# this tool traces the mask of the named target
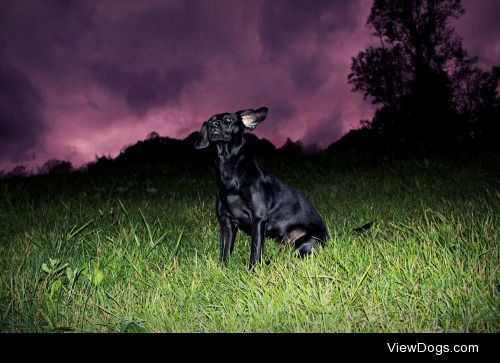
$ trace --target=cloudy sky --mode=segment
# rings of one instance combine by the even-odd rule
[[[270,107],[268,118],[255,132],[258,136],[267,138],[279,146],[288,138],[326,146],[372,115],[373,108],[362,100],[362,95],[350,92],[351,87],[347,82],[351,58],[374,41],[366,24],[372,0],[304,1],[262,0],[147,1],[143,0],[67,1],[4,0],[0,14],[0,169],[6,170],[17,164],[32,166],[53,158],[70,160],[76,165],[93,160],[96,155],[117,155],[123,147],[145,137],[153,130],[164,136],[182,138],[198,128],[211,114],[261,106]],[[467,12],[455,25],[470,53],[478,56],[482,67],[489,67],[500,60],[500,0],[468,0],[462,2]]]

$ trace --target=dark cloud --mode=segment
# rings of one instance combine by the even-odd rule
[[[276,98],[269,98],[268,102],[255,106],[258,107],[265,106],[269,108],[267,120],[261,124],[257,130],[259,135],[279,135],[280,133],[284,133],[291,128],[296,121],[297,109],[292,103],[282,99]]]
[[[298,42],[306,37],[318,37],[322,39],[324,35],[330,35],[337,30],[352,29],[357,25],[356,15],[353,11],[358,4],[354,1],[343,1],[321,0],[310,1],[296,0],[278,0],[274,1],[265,1],[262,10],[262,15],[260,20],[259,33],[260,38],[265,49],[273,57],[286,57],[290,51]]]
[[[1,28],[3,36],[2,48],[4,52],[14,60],[27,68],[32,72],[36,71],[50,73],[51,77],[62,78],[70,76],[82,63],[95,40],[95,34],[91,31],[94,27],[95,4],[89,1],[78,1],[50,0],[44,1],[27,0],[2,2]]]
[[[129,11],[122,7],[122,2],[112,2],[110,7],[105,10],[114,16],[113,21],[99,22],[97,30],[99,37],[99,43],[97,49],[101,56],[119,61],[131,67],[143,67],[148,68],[152,65],[176,63],[206,61],[202,57],[207,54],[215,54],[229,49],[233,44],[233,38],[231,34],[231,24],[222,15],[216,12],[218,2],[211,8],[208,2],[186,0],[175,2],[162,2]]]
[[[49,122],[44,115],[47,106],[40,80],[48,77],[54,82],[66,79],[80,68],[79,54],[84,48],[81,39],[89,25],[93,12],[93,4],[89,2],[48,0],[43,2],[27,0],[2,2],[2,10],[0,14],[0,162],[5,165],[15,163],[23,163],[34,159],[38,153],[43,152],[45,148],[45,140],[50,128]]]
[[[199,128],[202,121],[212,114],[266,105],[270,108],[268,120],[256,129],[258,136],[268,138],[279,146],[286,138],[303,139],[306,144],[317,143],[326,146],[361,120],[369,118],[373,110],[358,94],[351,93],[347,80],[350,58],[370,44],[372,37],[365,25],[371,4],[371,0],[254,0],[119,0],[21,0],[3,2],[0,14],[0,148],[3,160],[26,160],[36,150],[38,158],[69,158],[74,162],[88,162],[96,154],[117,153],[123,145],[132,143],[154,130],[163,135],[182,137]],[[457,27],[471,53],[479,55],[486,65],[491,65],[499,59],[499,7],[496,0],[464,0],[466,14]]]
[[[317,59],[311,59],[309,60],[300,61],[291,67],[291,77],[296,87],[301,90],[309,92],[313,92],[317,90],[324,84],[328,77],[328,74],[324,74],[321,60]],[[328,69],[329,74],[333,70]]]
[[[186,85],[191,82],[200,80],[202,75],[201,66],[192,66],[184,64],[173,66],[168,69],[146,69],[134,72],[126,71],[121,69],[117,66],[110,66],[105,64],[97,63],[91,67],[92,74],[98,82],[111,92],[123,98],[132,111],[139,116],[143,116],[146,112],[152,108],[177,102]]]
[[[0,161],[3,162],[9,161],[14,162],[19,162],[32,157],[33,151],[37,149],[40,145],[41,138],[46,129],[44,121],[41,113],[43,102],[41,95],[33,86],[28,78],[12,65],[4,63],[0,63]]]
[[[465,9],[465,14],[457,21],[455,26],[458,32],[463,38],[465,48],[469,51],[469,55],[478,56],[480,67],[487,68],[499,64],[500,56],[500,2],[497,0],[464,0],[462,4]]]
[[[197,1],[163,3],[130,11],[125,10],[117,3],[112,3],[107,11],[118,15],[114,21],[96,24],[96,30],[99,40],[97,47],[99,59],[88,66],[90,77],[98,82],[114,95],[123,99],[136,115],[141,116],[155,107],[170,105],[179,101],[180,97],[187,87],[201,81],[206,70],[205,64],[230,52],[234,40],[230,32],[230,23],[220,14],[208,8],[206,3]]]
[[[297,114],[297,110],[295,106],[291,103],[281,99],[277,98],[268,102],[269,108],[269,113],[273,118],[273,122],[277,125],[283,122],[288,122],[294,118]]]
[[[342,129],[338,127],[341,119],[339,114],[333,114],[326,118],[321,120],[316,124],[314,128],[310,128],[303,137],[306,146],[313,145],[318,146],[322,148],[326,147],[332,142],[329,140],[335,140],[339,139],[342,135]]]

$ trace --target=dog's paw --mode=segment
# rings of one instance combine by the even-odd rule
[[[312,242],[308,242],[304,243],[298,248],[297,252],[300,258],[304,258],[312,254],[314,249],[314,243]]]

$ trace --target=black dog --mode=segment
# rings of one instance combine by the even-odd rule
[[[200,132],[200,139],[194,144],[197,149],[206,148],[211,142],[216,144],[218,153],[216,163],[219,187],[216,206],[220,229],[220,260],[226,264],[232,250],[237,230],[241,229],[252,237],[250,261],[250,269],[260,260],[263,252],[265,237],[273,237],[282,242],[293,244],[300,256],[309,255],[316,244],[324,244],[327,239],[327,231],[322,219],[308,200],[276,178],[262,170],[254,161],[249,154],[245,140],[245,129],[252,130],[266,118],[268,108],[262,107],[256,110],[249,109],[233,113],[223,113],[212,116],[208,121],[204,122]]]

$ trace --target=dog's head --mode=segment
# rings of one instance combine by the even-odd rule
[[[200,131],[200,136],[194,146],[198,149],[207,148],[210,142],[223,143],[229,142],[238,135],[242,133],[246,130],[252,130],[256,128],[258,124],[266,118],[268,110],[268,107],[262,107],[256,110],[252,109],[242,110],[235,113],[224,113],[215,115],[209,118],[209,120],[204,122]]]

